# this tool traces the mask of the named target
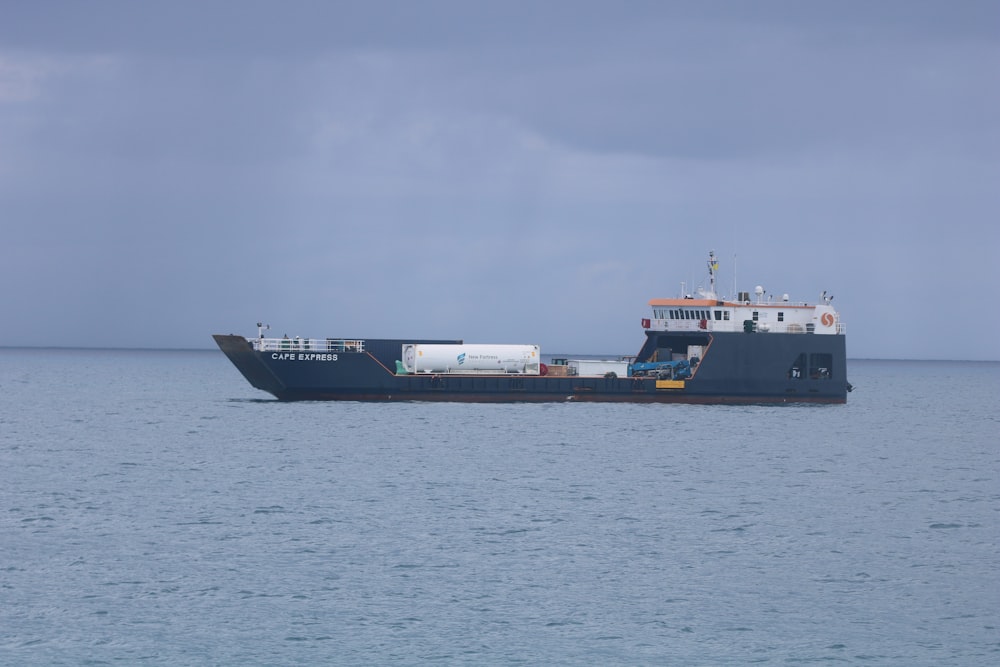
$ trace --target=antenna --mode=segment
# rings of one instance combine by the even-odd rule
[[[269,324],[264,324],[261,322],[257,322],[258,332],[258,338],[263,339],[263,331],[271,329]]]
[[[716,291],[715,287],[716,283],[716,276],[715,274],[718,269],[718,262],[715,257],[714,251],[710,250],[709,255],[708,264],[710,285],[709,298],[713,299],[717,299]]]

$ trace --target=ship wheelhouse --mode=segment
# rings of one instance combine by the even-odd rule
[[[700,330],[726,332],[812,334],[829,335],[846,333],[837,313],[828,303],[822,304],[793,303],[784,299],[780,302],[760,301],[756,302],[682,298],[678,299],[654,299],[649,302],[652,309],[652,318],[642,320],[644,328],[653,331],[695,331]]]
[[[710,251],[708,260],[709,288],[699,288],[697,298],[689,295],[671,299],[652,299],[649,303],[652,309],[652,318],[642,320],[646,331],[709,331],[757,333],[799,333],[829,335],[846,333],[838,314],[831,305],[833,297],[823,292],[818,303],[792,302],[786,293],[776,302],[761,285],[755,287],[752,301],[750,292],[738,292],[734,299],[719,298],[716,292],[716,276],[719,265],[714,253]]]

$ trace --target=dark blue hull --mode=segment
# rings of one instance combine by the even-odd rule
[[[691,377],[681,381],[663,381],[650,377],[603,377],[503,374],[499,375],[461,374],[397,374],[395,370],[403,343],[457,343],[461,341],[431,341],[367,339],[364,351],[317,352],[313,351],[257,351],[243,336],[214,335],[215,342],[253,386],[283,400],[523,402],[580,401],[654,403],[782,403],[793,402],[844,403],[850,387],[846,377],[845,339],[843,335],[756,333],[673,333],[646,331],[647,338],[636,361],[656,360],[695,345],[704,352]]]

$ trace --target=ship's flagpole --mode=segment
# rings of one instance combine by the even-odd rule
[[[735,300],[737,294],[736,289],[736,253],[733,254],[732,277],[733,282],[732,287],[732,291],[730,297],[731,299]]]

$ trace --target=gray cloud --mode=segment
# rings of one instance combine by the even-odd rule
[[[474,3],[121,3],[15,4],[0,27],[0,197],[6,242],[0,249],[0,279],[24,287],[3,298],[9,322],[0,344],[202,347],[214,331],[247,331],[260,317],[300,335],[443,336],[498,342],[540,342],[547,351],[629,353],[636,344],[646,301],[699,281],[706,251],[717,250],[728,286],[735,254],[740,290],[757,283],[802,300],[831,289],[850,327],[849,351],[856,356],[952,357],[929,331],[905,325],[929,303],[947,303],[957,312],[978,312],[978,292],[997,283],[998,69],[1000,50],[993,3],[836,3],[530,3],[484,7]],[[961,357],[996,358],[992,319],[962,347]]]

